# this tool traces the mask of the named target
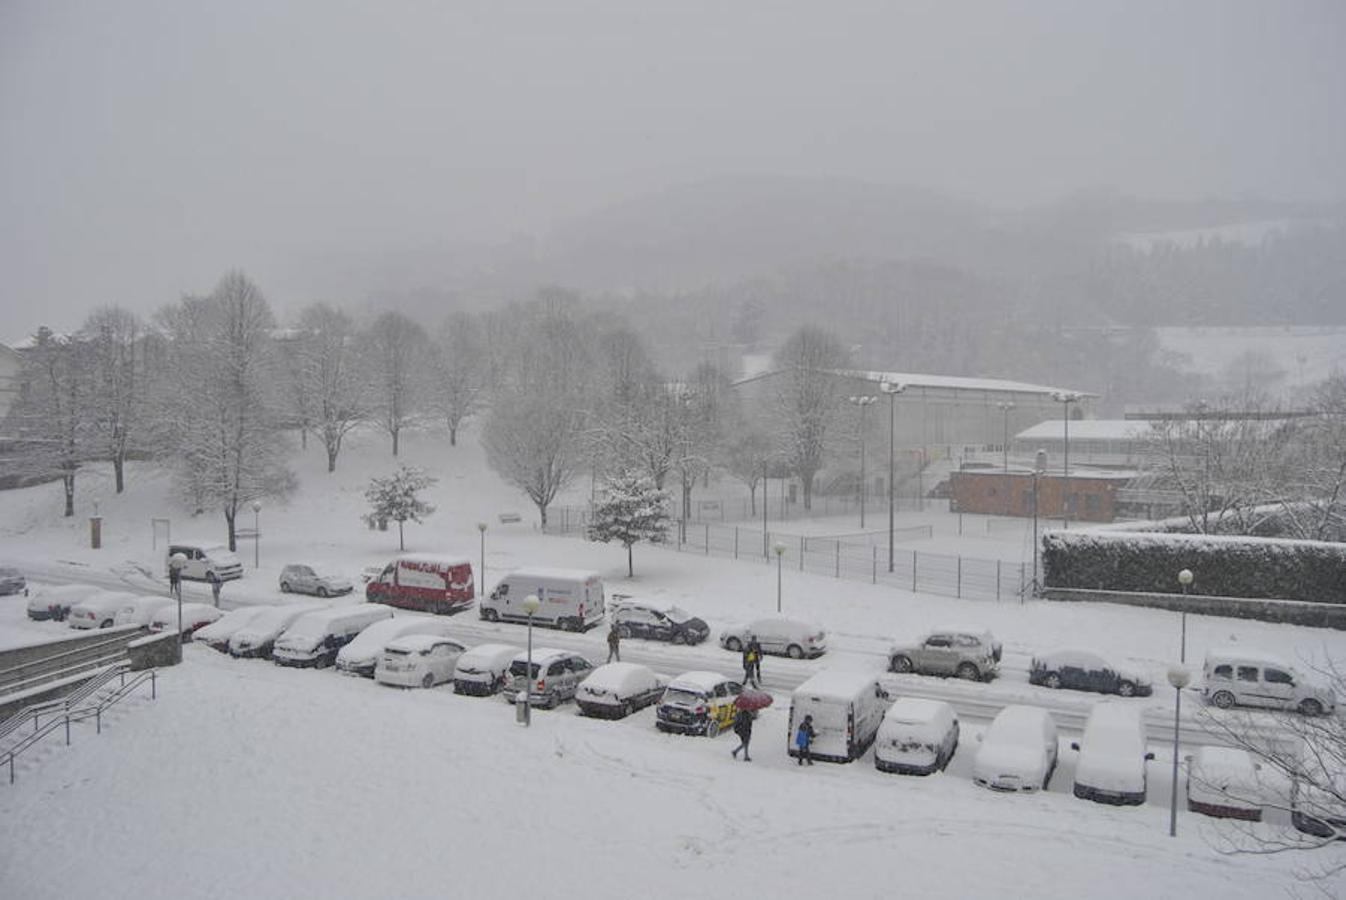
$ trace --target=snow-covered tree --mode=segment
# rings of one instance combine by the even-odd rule
[[[449,430],[450,446],[456,446],[457,433],[463,420],[473,413],[479,404],[486,385],[486,351],[483,343],[484,331],[471,316],[465,313],[455,313],[444,321],[439,330],[433,355],[434,382],[429,391],[431,407],[444,419]]]
[[[86,343],[90,370],[90,389],[86,397],[90,407],[89,420],[95,434],[96,453],[112,461],[116,493],[122,493],[125,485],[124,470],[128,452],[141,444],[145,398],[143,351],[145,336],[140,320],[132,313],[115,305],[98,309],[87,318],[79,334]]]
[[[629,470],[620,473],[606,484],[602,498],[594,504],[587,535],[590,540],[606,543],[616,541],[626,548],[628,555],[628,576],[633,576],[633,545],[640,541],[660,543],[666,540],[670,519],[668,508],[669,496],[667,492],[656,487],[652,479],[643,472]]]
[[[390,476],[372,478],[364,496],[370,505],[370,511],[362,517],[367,524],[373,525],[395,520],[398,524],[399,550],[405,550],[404,537],[404,522],[409,521],[420,523],[434,511],[434,507],[420,499],[419,493],[435,484],[438,480],[419,468],[403,465]]]
[[[90,401],[92,387],[90,349],[87,342],[79,338],[56,334],[44,326],[37,332],[33,346],[25,352],[22,390],[13,412],[21,442],[12,467],[15,474],[25,478],[44,481],[59,477],[64,487],[64,516],[74,516],[76,475],[84,463],[95,456],[95,432],[92,425],[93,405]]]
[[[811,509],[814,478],[822,466],[830,428],[839,412],[837,381],[830,371],[845,367],[847,355],[836,337],[824,329],[810,326],[799,329],[791,336],[776,356],[775,363],[782,373],[776,398],[776,416],[781,425],[781,449],[788,466],[802,480],[804,508]]]
[[[334,472],[344,437],[368,417],[368,392],[359,364],[352,321],[341,311],[321,302],[306,308],[299,317],[300,340],[295,348],[294,371],[300,389],[297,394],[307,406],[304,420],[322,439],[327,458],[328,472]]]
[[[765,477],[767,466],[772,456],[771,444],[767,436],[758,431],[750,430],[737,435],[730,439],[723,451],[722,463],[726,472],[749,488],[752,516],[756,517],[756,489]]]
[[[431,374],[430,342],[423,328],[416,322],[397,312],[387,312],[377,318],[362,337],[366,370],[374,421],[391,436],[393,457],[399,454],[401,431],[412,423],[423,402],[425,390]]]

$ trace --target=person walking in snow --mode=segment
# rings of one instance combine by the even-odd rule
[[[753,671],[752,682],[754,687],[760,687],[761,675],[762,648],[756,636],[750,636],[749,646],[753,667]]]
[[[813,766],[811,755],[811,745],[816,735],[811,715],[806,715],[796,731],[795,740],[795,745],[798,751],[798,765],[803,766],[807,760],[808,765]]]
[[[607,641],[609,652],[607,661],[610,662],[616,661],[620,662],[620,635],[617,627],[614,623],[610,628],[607,637]]]
[[[744,682],[755,687],[759,686],[755,677],[757,669],[756,657],[754,651],[755,638],[750,636],[749,641],[743,648],[742,653],[742,662],[744,673]]]
[[[222,583],[219,578],[211,578],[211,588],[214,606],[219,609],[220,603],[220,596],[222,587]]]
[[[180,566],[169,565],[169,572],[170,595],[181,601],[181,583]]]
[[[743,751],[744,761],[750,761],[749,746],[752,734],[754,715],[749,709],[739,708],[736,713],[733,724],[733,730],[740,739],[740,745],[732,751],[731,755],[736,759],[739,752]]]

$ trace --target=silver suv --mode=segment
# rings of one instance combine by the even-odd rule
[[[1003,646],[988,631],[980,632],[953,630],[938,630],[930,633],[914,644],[894,646],[889,653],[889,671],[899,673],[914,673],[957,677],[969,680],[989,681],[996,676]]]
[[[529,671],[527,653],[518,653],[511,663],[509,671],[509,687],[505,695],[506,702],[514,703],[520,691],[529,690],[529,704],[544,708],[554,708],[562,702],[575,696],[579,684],[595,670],[593,664],[578,653],[555,649],[541,648],[533,650],[531,677]]]

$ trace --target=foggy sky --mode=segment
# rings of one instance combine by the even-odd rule
[[[0,341],[15,341],[42,323],[73,329],[95,305],[116,302],[146,313],[188,291],[206,292],[228,267],[243,267],[275,301],[358,300],[409,252],[537,234],[611,201],[694,179],[736,173],[846,177],[927,187],[998,206],[1048,202],[1080,188],[1107,187],[1158,199],[1244,194],[1318,201],[1346,198],[1346,4],[1277,2],[956,3],[492,2],[392,3],[0,0]]]

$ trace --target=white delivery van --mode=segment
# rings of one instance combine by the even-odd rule
[[[295,620],[275,641],[272,655],[273,661],[280,665],[305,667],[309,666],[322,667],[333,665],[340,649],[351,641],[364,629],[381,620],[392,618],[393,611],[385,605],[364,603],[317,610],[306,614]]]
[[[165,559],[165,573],[169,571],[169,563],[175,555],[180,554],[186,559],[180,571],[180,577],[186,580],[225,581],[243,578],[242,563],[238,556],[224,545],[214,542],[177,542],[169,545]]]
[[[534,623],[574,631],[583,631],[602,623],[606,613],[603,583],[597,572],[555,568],[529,568],[514,571],[503,577],[489,595],[479,602],[480,617],[487,621],[527,622],[528,617],[524,609],[524,599],[530,595],[536,595],[541,605],[533,618]]]
[[[888,707],[887,696],[875,673],[825,670],[814,675],[799,686],[792,695],[787,745],[790,756],[800,755],[793,738],[805,715],[811,715],[815,734],[809,753],[813,759],[845,763],[860,758],[874,741]]]

